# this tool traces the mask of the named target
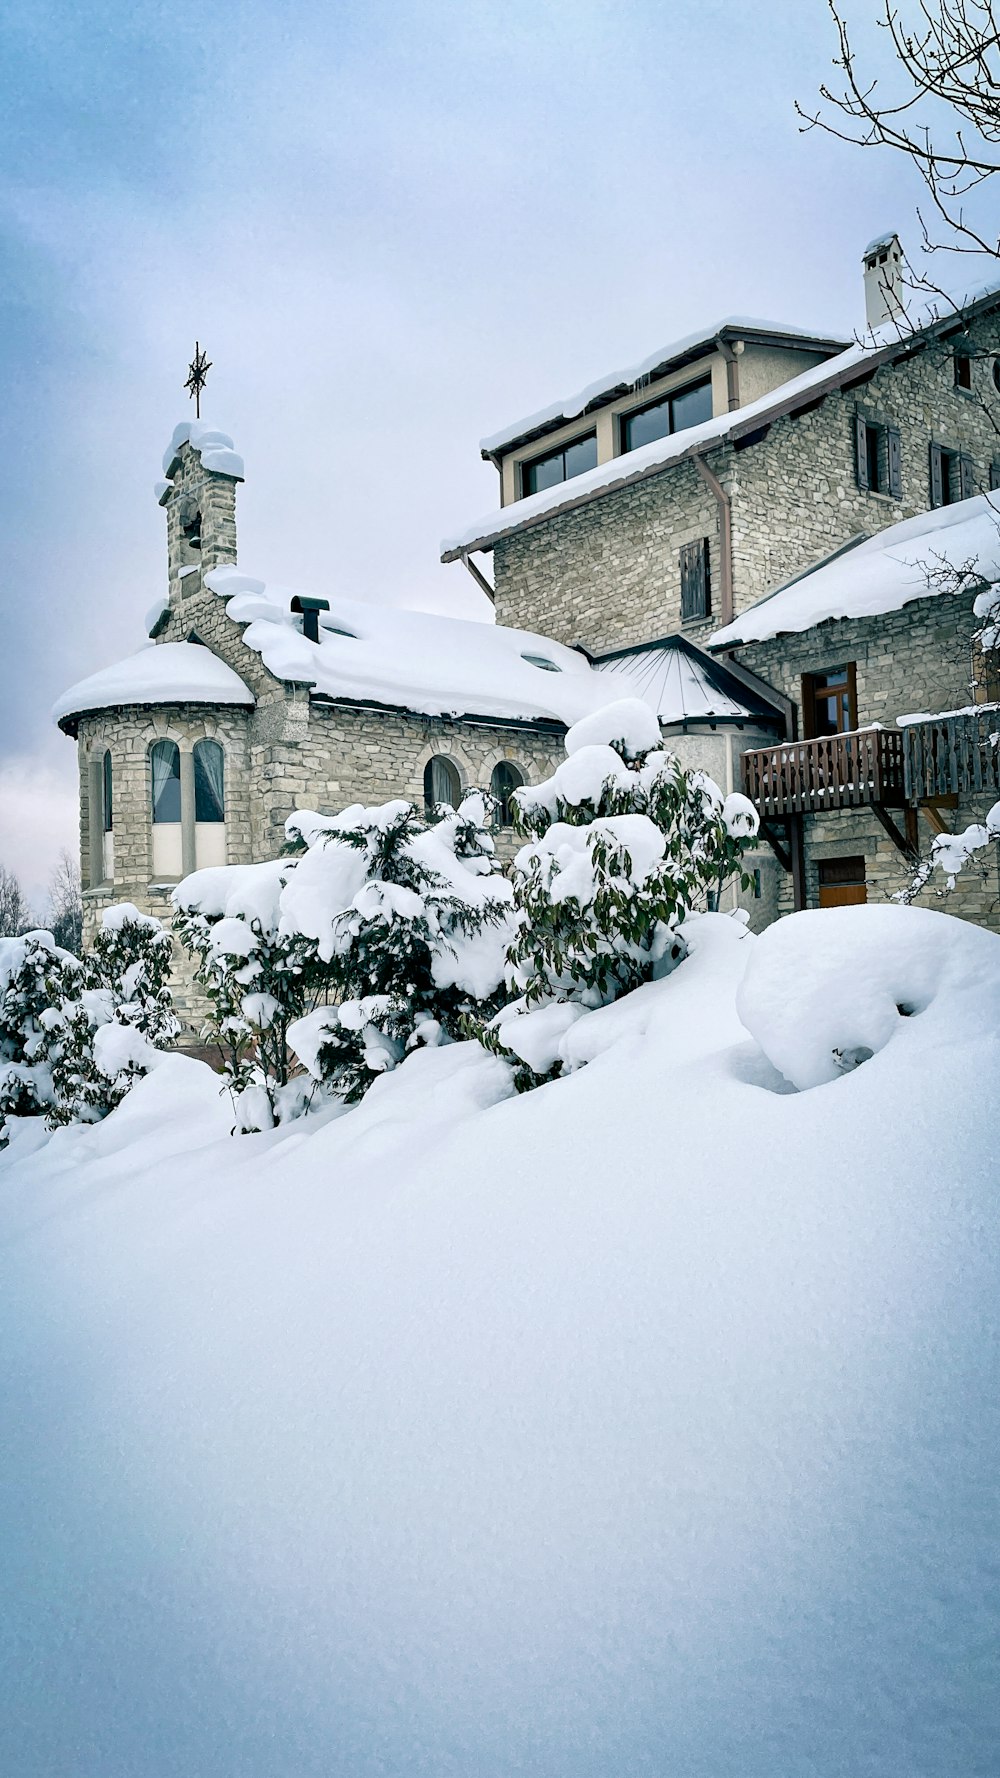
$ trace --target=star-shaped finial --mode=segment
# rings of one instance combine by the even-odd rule
[[[200,394],[205,385],[208,371],[212,365],[196,340],[195,354],[188,368],[189,374],[184,386],[195,400],[196,406],[196,418],[200,418]]]

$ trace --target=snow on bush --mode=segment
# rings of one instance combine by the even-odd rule
[[[625,699],[587,717],[567,732],[567,757],[548,781],[515,793],[515,820],[520,832],[531,837],[515,858],[513,875],[517,923],[508,961],[508,986],[519,995],[481,1035],[488,1048],[513,1059],[521,1088],[563,1071],[562,1040],[576,1013],[552,1012],[552,1006],[594,1009],[671,970],[685,950],[677,929],[689,911],[740,870],[742,853],[757,828],[756,811],[741,795],[725,798],[707,775],[685,772],[675,757],[661,748],[657,718],[643,701]]]
[[[510,885],[499,873],[483,794],[475,792],[429,827],[404,800],[368,809],[356,804],[333,819],[297,814],[288,823],[289,838],[308,847],[281,896],[280,932],[305,980],[322,985],[328,1002],[289,1028],[288,1041],[313,1079],[348,1102],[358,1100],[378,1076],[395,1067],[412,1048],[458,1037],[469,1014],[493,1010],[503,979],[507,946],[512,933]]]
[[[157,1051],[170,1045],[178,1030],[167,986],[172,944],[159,921],[126,903],[106,910],[91,950],[81,960],[59,948],[47,931],[34,932],[15,940],[0,940],[0,1140],[6,1119],[44,1114],[48,1125],[98,1121],[114,1109],[134,1082],[156,1064]]]
[[[430,827],[401,799],[370,808],[355,804],[334,817],[299,810],[285,825],[291,855],[266,864],[196,872],[174,891],[178,932],[199,959],[197,977],[213,1008],[206,1032],[222,1048],[241,1130],[260,1129],[301,1113],[321,1089],[351,1103],[413,1047],[457,1037],[468,1013],[494,1009],[510,937],[511,889],[498,870],[484,796],[474,793]],[[306,1074],[294,1073],[296,1057]]]
[[[885,1048],[940,997],[960,1017],[963,1000],[992,994],[1000,1007],[1000,947],[995,936],[954,918],[926,910],[886,905],[805,911],[771,925],[755,943],[737,1001],[738,1014],[776,1070],[797,1088],[803,1090],[836,1080]]]
[[[909,883],[894,899],[909,905],[923,890],[931,885],[936,873],[940,873],[945,882],[933,892],[942,899],[954,890],[958,875],[977,863],[985,875],[986,863],[981,856],[1000,841],[1000,802],[996,802],[988,812],[984,822],[971,824],[959,834],[942,833],[934,836],[929,854],[920,864]]]

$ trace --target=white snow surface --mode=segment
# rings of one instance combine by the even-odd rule
[[[745,406],[616,457],[579,476],[495,510],[442,541],[441,554],[446,559],[456,559],[462,552],[490,548],[498,537],[616,485],[640,478],[695,452],[724,440],[736,429],[745,429],[756,420],[763,424],[800,396],[805,397],[829,380],[847,376],[901,345],[901,326],[914,333],[939,318],[932,304],[929,310],[914,314],[906,323],[889,322],[879,329],[868,330],[862,340],[851,344],[845,351],[816,365]],[[962,307],[996,294],[1000,286],[991,285],[971,292],[961,300]],[[534,417],[539,425],[549,414]]]
[[[255,698],[248,686],[229,666],[206,647],[194,643],[170,642],[148,645],[127,658],[101,670],[69,688],[53,705],[52,716],[54,722],[92,710],[123,705],[151,705],[180,702],[253,706]]]
[[[911,601],[943,594],[941,584],[927,578],[946,568],[959,571],[953,590],[971,591],[978,583],[1000,581],[1000,496],[986,493],[923,513],[888,528],[759,602],[709,638],[710,647],[729,647],[769,639],[783,633],[800,632],[829,619],[875,616],[900,609]]]
[[[235,451],[232,437],[205,421],[186,419],[176,426],[163,457],[163,472],[168,478],[179,447],[186,442],[198,453],[205,469],[229,475],[240,480],[245,479],[244,459]],[[164,483],[156,483],[156,494],[158,501],[162,501]]]
[[[306,684],[325,696],[384,704],[432,715],[480,714],[531,720],[541,718],[570,723],[608,701],[607,678],[594,670],[582,654],[548,638],[493,624],[445,617],[414,610],[380,606],[330,595],[330,612],[320,614],[320,643],[307,641],[290,609],[291,591],[249,577],[233,566],[210,571],[205,582],[227,602],[227,615],[246,626],[243,640],[279,679]],[[530,663],[528,654],[550,662],[555,672]]]
[[[759,941],[719,914],[687,923],[690,955],[670,976],[571,1024],[560,1042],[585,1068],[518,1098],[506,1066],[471,1043],[418,1050],[342,1116],[231,1140],[232,1113],[205,1065],[169,1054],[104,1123],[49,1134],[25,1122],[0,1160],[0,1327],[7,1397],[0,1465],[5,1509],[0,1622],[5,1677],[0,1766],[7,1773],[164,1778],[607,1778],[610,1773],[716,1778],[993,1778],[1000,1713],[992,1652],[998,1635],[996,1455],[1000,1430],[995,1132],[1000,1088],[996,938],[946,916],[916,911],[857,908],[791,916]],[[746,965],[745,1003],[769,1008],[765,1041],[808,1053],[850,1034],[875,1052],[855,1070],[796,1093],[736,1017]],[[832,957],[846,976],[861,1022],[826,1016]],[[892,995],[922,998],[871,1044]]]

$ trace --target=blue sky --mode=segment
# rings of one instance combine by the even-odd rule
[[[733,311],[851,333],[862,322],[861,250],[872,235],[894,225],[915,245],[917,185],[907,167],[799,130],[792,105],[829,76],[834,40],[823,0],[573,1],[498,6],[463,0],[276,6],[100,3],[72,8],[36,1],[5,18],[0,121],[0,363],[3,379],[0,779],[0,856],[37,892],[62,845],[75,846],[75,747],[50,726],[49,705],[64,686],[144,641],[143,616],[165,583],[164,519],[151,494],[165,444],[189,406],[182,385],[196,335],[214,360],[204,413],[231,431],[248,467],[239,507],[240,561],[252,571],[312,590],[487,615],[463,568],[437,564],[439,537],[497,502],[496,473],[478,459],[479,436],[620,364]]]

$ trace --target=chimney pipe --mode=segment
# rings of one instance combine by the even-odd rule
[[[870,328],[878,328],[890,322],[899,322],[905,318],[905,307],[903,295],[903,252],[898,235],[893,231],[872,241],[863,254],[866,324]]]
[[[305,639],[318,644],[319,640],[319,612],[330,610],[329,601],[294,594],[290,603],[291,613],[302,615],[302,633]]]

